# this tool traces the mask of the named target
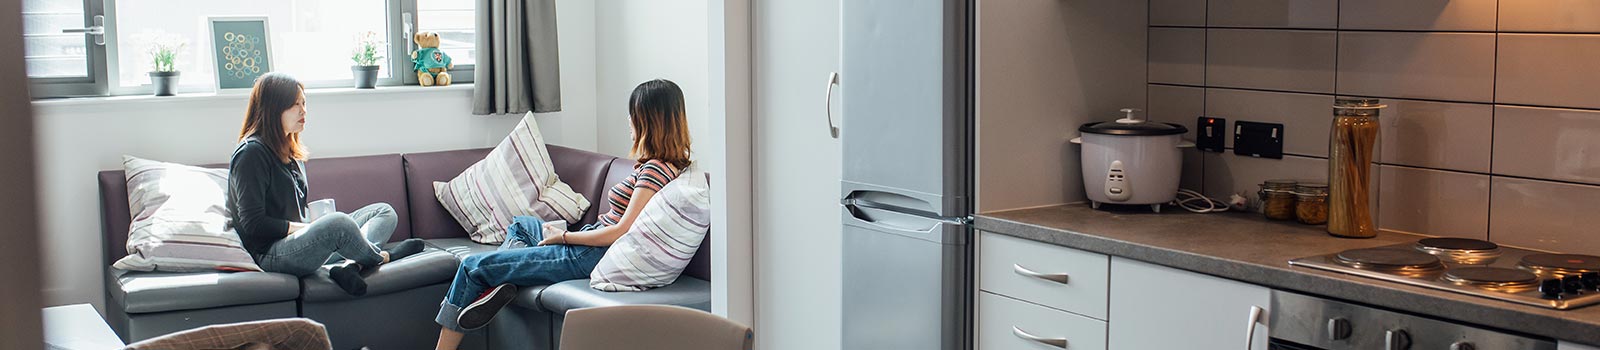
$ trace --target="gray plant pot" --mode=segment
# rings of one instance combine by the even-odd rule
[[[354,78],[354,87],[360,89],[371,89],[375,88],[378,77],[380,66],[369,66],[353,65],[351,68]]]
[[[175,96],[174,92],[178,85],[181,72],[175,71],[169,72],[150,72],[148,73],[154,87],[154,96]]]

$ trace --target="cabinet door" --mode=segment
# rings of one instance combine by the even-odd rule
[[[1019,349],[1058,350],[1062,349],[1081,350],[1106,350],[1106,323],[1101,321],[1066,312],[987,292],[980,292],[978,298],[977,340],[975,349]]]
[[[1264,287],[1113,256],[1111,263],[1110,309],[1108,340],[1110,349],[1267,350],[1268,329],[1265,323],[1270,302],[1270,289]],[[1253,327],[1253,337],[1246,340]]]

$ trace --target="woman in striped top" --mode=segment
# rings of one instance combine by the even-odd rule
[[[638,160],[631,175],[612,187],[607,194],[608,211],[599,217],[599,222],[568,233],[564,221],[543,222],[538,216],[517,216],[508,228],[506,241],[497,252],[469,256],[462,261],[436,320],[442,327],[436,349],[457,349],[464,332],[485,326],[500,309],[515,298],[517,286],[546,285],[572,279],[587,278],[611,244],[626,232],[651,198],[690,164],[690,142],[682,92],[674,82],[657,79],[640,84],[629,98],[630,138],[633,144],[630,154]]]

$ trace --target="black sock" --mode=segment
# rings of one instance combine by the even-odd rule
[[[361,266],[351,261],[347,261],[344,263],[330,268],[329,273],[329,277],[333,281],[343,290],[349,294],[355,296],[361,296],[366,293],[367,285],[360,274]]]
[[[397,245],[386,250],[389,254],[389,260],[392,262],[421,252],[424,247],[424,243],[421,239],[415,238],[411,238],[398,243]]]

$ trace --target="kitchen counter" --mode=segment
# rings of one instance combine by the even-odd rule
[[[1415,241],[1425,237],[1387,232],[1371,239],[1344,239],[1327,235],[1322,227],[1267,220],[1253,213],[1193,214],[1174,207],[1161,214],[1145,212],[1110,212],[1091,209],[1086,205],[1066,205],[978,214],[973,225],[980,230],[1182,269],[1284,290],[1295,291],[1462,322],[1586,344],[1600,344],[1600,305],[1564,311],[1528,306],[1486,298],[1289,265],[1291,259]]]

